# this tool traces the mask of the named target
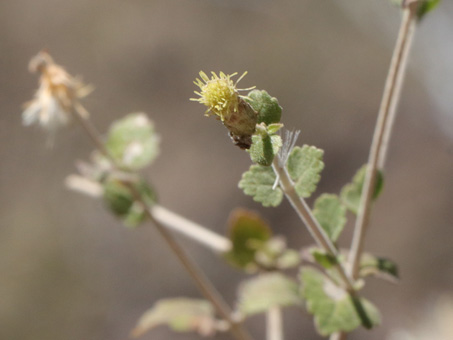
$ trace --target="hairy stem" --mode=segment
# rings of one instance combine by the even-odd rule
[[[325,251],[336,258],[338,258],[338,252],[335,247],[314,216],[304,199],[298,196],[295,190],[294,184],[288,174],[286,168],[281,167],[276,157],[272,165],[275,172],[279,179],[281,187],[286,197],[302,221],[303,221],[311,235],[319,246]],[[346,290],[350,293],[354,292],[353,282],[349,277],[344,267],[339,263],[336,267],[339,274],[345,286]]]
[[[353,278],[357,278],[359,266],[360,258],[363,251],[366,232],[370,217],[371,206],[376,180],[378,170],[381,170],[384,165],[397,104],[401,91],[402,81],[405,70],[407,66],[408,57],[416,20],[416,3],[411,3],[403,11],[403,16],[386,83],[383,96],[380,107],[370,152],[365,180],[362,192],[359,210],[354,232],[349,259],[350,268],[350,274]]]
[[[283,328],[282,311],[280,307],[273,307],[267,311],[266,316],[266,340],[283,340],[284,338]]]
[[[208,278],[204,274],[198,266],[188,255],[173,237],[171,233],[159,222],[155,218],[151,210],[143,199],[141,195],[133,185],[127,185],[137,201],[142,204],[147,215],[164,240],[179,260],[206,299],[212,303],[221,317],[225,319],[230,325],[230,330],[237,340],[251,340],[252,338],[242,326],[232,318],[232,312],[230,308]],[[87,133],[95,145],[112,163],[114,167],[120,168],[115,159],[113,159],[105,147],[98,131],[89,119],[87,112],[78,102],[75,106],[75,115],[79,123]]]

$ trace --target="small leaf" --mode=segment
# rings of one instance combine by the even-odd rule
[[[144,113],[134,113],[127,116],[113,123],[110,128],[105,146],[112,157],[116,160],[123,166],[129,169],[136,170],[140,169],[146,166],[154,160],[158,154],[159,150],[159,139],[154,130],[154,125]]]
[[[318,331],[321,335],[326,336],[336,332],[349,332],[363,325],[368,329],[380,323],[380,318],[379,311],[368,301],[362,298],[353,298],[341,288],[335,285],[320,272],[312,268],[304,267],[301,271],[302,291],[307,304],[307,308],[310,313],[314,315],[315,323]]]
[[[320,172],[324,169],[324,164],[322,160],[323,156],[323,150],[316,148],[316,147],[304,145],[302,148],[298,147],[294,147],[288,158],[287,167],[289,173],[291,177],[295,182],[295,189],[298,195],[305,198],[309,197],[315,191],[320,178]]]
[[[276,98],[272,97],[264,90],[252,90],[247,96],[247,101],[258,114],[258,119],[257,123],[264,123],[267,125],[274,123],[279,123],[281,118],[282,108],[280,107]]]
[[[260,165],[265,166],[271,165],[274,158],[277,154],[282,144],[281,136],[277,135],[267,135],[263,136],[259,134],[252,135],[252,144],[249,150],[250,155],[253,162]]]
[[[236,209],[231,213],[229,220],[229,237],[232,243],[232,249],[226,254],[226,258],[235,265],[244,268],[254,263],[255,259],[255,254],[259,245],[270,239],[272,233],[267,223],[256,213],[243,209]]]
[[[297,283],[286,276],[279,273],[266,273],[253,278],[242,283],[239,289],[238,309],[243,315],[248,316],[264,312],[273,307],[298,306],[302,306],[302,300],[299,295]]]
[[[142,205],[136,201],[133,194],[127,184],[115,178],[108,178],[103,184],[104,193],[103,198],[107,205],[114,214],[121,218],[125,225],[131,227],[135,227],[146,219],[146,214]],[[144,181],[142,179],[137,183],[132,184],[141,195],[143,199],[149,206],[156,202],[156,196],[152,188]]]
[[[267,130],[269,134],[274,134],[278,132],[284,125],[280,123],[274,123],[267,126]]]
[[[418,20],[420,20],[429,12],[433,10],[440,4],[440,0],[419,0],[419,4],[417,10],[417,16]]]
[[[340,200],[337,195],[331,194],[323,194],[315,201],[314,206],[313,214],[329,237],[333,242],[336,242],[344,227],[346,222],[346,208],[342,204]]]
[[[182,332],[188,332],[195,331],[203,335],[212,335],[215,331],[216,320],[214,318],[214,313],[212,305],[204,300],[184,298],[173,298],[171,299],[164,299],[160,300],[140,318],[136,327],[132,330],[131,335],[135,337],[139,337],[146,332],[160,325],[167,325],[175,331]]]
[[[392,282],[397,282],[399,279],[398,266],[392,261],[388,259],[380,257],[375,256],[365,252],[362,256],[360,264],[360,276],[363,277],[370,275],[374,275],[381,278],[386,279]]]
[[[291,268],[296,267],[301,262],[301,258],[299,252],[292,249],[288,249],[285,239],[277,236],[270,239],[264,243],[260,245],[256,252],[255,256],[255,260],[259,267],[264,270],[279,270]]]
[[[359,208],[363,186],[366,174],[367,165],[365,164],[357,171],[353,178],[351,183],[347,184],[342,188],[340,196],[342,201],[346,208],[355,214],[357,214]],[[373,199],[376,200],[382,191],[384,181],[382,172],[378,170],[376,180],[375,191],[373,195]]]
[[[325,269],[329,269],[338,264],[338,261],[336,257],[330,254],[328,254],[321,250],[317,248],[312,248],[311,251],[311,256],[312,254],[314,260]]]
[[[283,198],[283,192],[278,186],[273,190],[273,186],[276,180],[276,176],[272,168],[258,165],[252,165],[249,170],[242,175],[242,178],[239,183],[239,188],[243,190],[245,194],[253,197],[254,201],[262,203],[263,206],[268,207],[270,206],[275,207],[279,205]]]

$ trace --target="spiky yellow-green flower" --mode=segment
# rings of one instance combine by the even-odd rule
[[[210,79],[202,70],[199,74],[201,79],[197,78],[194,82],[201,90],[195,92],[201,98],[191,98],[191,100],[196,101],[208,107],[205,116],[215,115],[227,127],[235,144],[244,149],[250,148],[251,142],[251,136],[255,132],[255,128],[257,121],[257,113],[244,99],[238,92],[242,90],[248,90],[252,89],[237,89],[237,83],[246,75],[246,71],[235,83],[232,79],[237,73],[227,75],[221,71],[218,76],[214,71]]]

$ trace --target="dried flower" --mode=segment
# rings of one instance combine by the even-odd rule
[[[22,115],[24,125],[28,125],[37,124],[52,133],[53,133],[60,127],[66,124],[70,121],[70,116],[71,112],[77,103],[78,98],[84,97],[91,92],[91,87],[85,85],[79,80],[73,77],[69,74],[60,66],[55,64],[51,56],[46,51],[42,51],[32,58],[29,64],[29,70],[32,72],[39,72],[41,75],[39,82],[39,88],[36,93],[33,100],[25,104],[25,109]]]
[[[208,107],[205,116],[215,115],[228,128],[231,137],[236,145],[243,149],[249,149],[252,142],[251,137],[255,131],[258,114],[247,102],[243,96],[239,95],[239,91],[249,90],[253,88],[239,89],[237,87],[238,82],[248,73],[246,72],[234,83],[231,78],[238,73],[227,75],[222,72],[218,75],[213,72],[210,79],[204,72],[200,71],[201,80],[197,78],[194,82],[201,90],[195,92],[201,98],[191,98],[191,100],[196,101]]]

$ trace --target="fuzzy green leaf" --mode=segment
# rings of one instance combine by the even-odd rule
[[[112,124],[109,131],[105,146],[112,157],[123,166],[129,169],[136,170],[140,169],[148,165],[155,159],[159,152],[159,139],[154,130],[154,125],[144,113],[136,113],[128,115]]]
[[[268,225],[257,213],[243,209],[236,209],[231,213],[229,220],[229,237],[232,243],[232,248],[229,252],[225,254],[226,258],[233,264],[241,268],[245,268],[251,266],[255,263],[255,254],[259,246],[268,240],[269,240],[272,234]]]
[[[380,323],[380,315],[375,306],[365,299],[352,298],[347,292],[335,285],[316,269],[306,267],[301,270],[302,291],[307,304],[307,308],[310,313],[314,315],[315,323],[318,331],[321,335],[326,336],[339,331],[349,332],[357,328],[362,325],[368,329]]]
[[[433,10],[440,4],[440,0],[421,0],[419,6],[418,4],[417,12],[417,16],[418,20],[420,20],[429,12]]]
[[[380,257],[375,256],[365,252],[362,256],[360,264],[360,276],[364,277],[369,275],[373,275],[377,277],[382,278],[394,282],[398,281],[399,279],[398,267],[396,263],[388,259]]]
[[[141,204],[135,200],[134,196],[129,187],[123,182],[114,178],[108,178],[103,184],[104,191],[103,198],[109,208],[116,216],[120,217],[125,225],[131,227],[135,227],[145,220],[146,214]],[[156,202],[156,195],[152,188],[144,181],[140,180],[138,183],[132,184],[141,195],[146,203],[150,206]]]
[[[297,283],[283,274],[277,273],[268,273],[257,276],[242,283],[239,289],[238,309],[243,315],[248,316],[264,312],[273,307],[296,306],[302,306],[302,300],[299,293]]]
[[[346,223],[346,208],[342,204],[338,196],[333,194],[323,194],[315,201],[313,213],[316,218],[324,230],[332,241],[336,242],[344,227]]]
[[[346,207],[349,210],[355,214],[357,214],[359,208],[363,186],[366,174],[367,165],[365,164],[357,171],[353,178],[351,183],[345,185],[342,189],[340,195],[342,202]],[[381,171],[378,171],[376,180],[375,191],[373,195],[373,199],[377,199],[382,191],[384,183],[383,175]]]
[[[249,150],[250,155],[253,162],[260,165],[265,166],[271,165],[274,158],[277,154],[279,150],[282,145],[282,141],[280,135],[267,135],[263,136],[258,134],[252,136],[252,144]]]
[[[295,189],[298,195],[305,198],[309,197],[315,191],[320,178],[320,172],[324,169],[323,156],[323,150],[317,148],[312,146],[305,145],[302,147],[294,147],[288,158],[287,167],[289,173],[291,177],[295,182]]]
[[[247,96],[247,101],[258,114],[258,118],[257,123],[264,123],[267,125],[274,123],[279,123],[281,118],[282,108],[280,107],[276,98],[272,97],[264,90],[252,90]]]
[[[184,298],[174,298],[170,299],[164,299],[160,300],[140,318],[136,326],[131,333],[134,337],[140,336],[146,332],[160,325],[168,325],[172,330],[180,332],[189,332],[196,331],[202,335],[209,335],[215,332],[215,327],[214,310],[210,303],[204,300]]]
[[[242,175],[242,178],[239,183],[239,188],[243,190],[245,194],[253,197],[254,201],[262,203],[263,206],[268,207],[270,206],[275,207],[279,205],[283,198],[283,192],[278,186],[273,190],[273,186],[276,180],[276,176],[272,168],[258,165],[252,165],[249,170]]]

